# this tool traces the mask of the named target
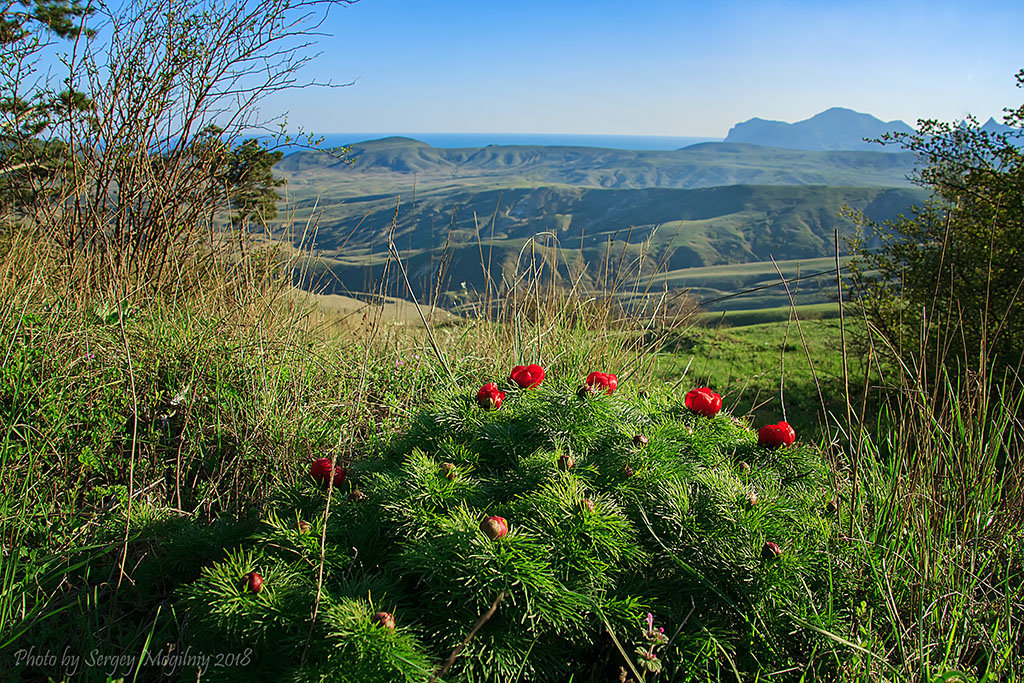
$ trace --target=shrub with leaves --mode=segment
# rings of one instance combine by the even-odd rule
[[[209,568],[184,591],[197,629],[226,643],[252,643],[258,652],[254,664],[279,676],[352,680],[556,680],[613,680],[622,668],[635,679],[735,676],[747,679],[760,672],[828,667],[832,633],[854,605],[854,583],[832,501],[837,493],[819,451],[802,443],[775,449],[759,447],[754,429],[722,412],[710,418],[687,409],[683,391],[639,392],[624,381],[613,394],[576,391],[584,378],[548,377],[540,387],[526,390],[507,380],[499,410],[482,409],[473,388],[441,390],[413,420],[409,429],[350,465],[344,486],[326,491],[312,481],[286,493],[251,544]],[[261,593],[249,593],[243,577],[256,570],[264,579]],[[380,611],[393,614],[395,629],[381,627]]]

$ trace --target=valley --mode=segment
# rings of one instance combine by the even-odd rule
[[[484,289],[503,286],[528,271],[554,278],[558,285],[601,289],[613,283],[621,293],[691,289],[697,298],[710,299],[778,280],[772,258],[786,271],[805,273],[834,258],[838,233],[840,252],[848,252],[848,240],[862,233],[854,214],[880,223],[927,199],[908,179],[914,168],[913,154],[851,150],[814,151],[731,143],[703,143],[673,151],[642,151],[580,147],[504,146],[458,149],[436,148],[410,138],[387,138],[355,144],[346,150],[305,151],[288,155],[274,169],[286,179],[288,215],[273,228],[310,251],[295,282],[316,292],[339,295],[379,292],[452,306],[473,299]],[[782,289],[753,296],[745,308],[780,306],[789,301]],[[827,288],[808,286],[797,293],[799,303],[813,304],[828,301]],[[391,242],[407,268],[409,283],[388,265]],[[288,235],[287,224],[306,226],[303,231]],[[744,276],[739,266],[754,266]]]

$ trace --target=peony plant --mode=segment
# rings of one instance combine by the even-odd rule
[[[759,446],[759,435],[739,420],[709,419],[671,389],[619,392],[615,375],[591,372],[585,385],[598,393],[580,401],[574,383],[564,378],[517,374],[529,390],[502,395],[492,382],[475,391],[443,387],[402,432],[382,443],[362,445],[367,455],[351,464],[344,487],[361,495],[325,496],[308,482],[281,492],[257,535],[208,569],[185,591],[196,631],[211,641],[258,643],[262,656],[251,673],[274,679],[428,681],[449,664],[442,680],[565,680],[586,670],[587,680],[615,680],[623,670],[679,678],[715,679],[725,671],[749,680],[767,672],[762,665],[798,671],[836,645],[824,635],[855,598],[855,556],[826,551],[840,540],[841,515],[825,513],[835,494],[821,453],[806,444],[778,450]],[[238,578],[259,567],[265,580],[258,596],[239,587]],[[300,533],[295,520],[307,520],[313,529]]]

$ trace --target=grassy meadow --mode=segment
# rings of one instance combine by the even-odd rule
[[[845,318],[846,347],[835,306],[727,313],[686,318],[633,316],[600,292],[555,292],[534,281],[521,299],[506,299],[491,319],[440,317],[390,299],[382,305],[304,295],[265,270],[274,255],[254,248],[159,294],[84,292],[48,257],[15,242],[3,273],[2,465],[4,557],[0,598],[0,661],[7,676],[27,680],[249,679],[261,675],[313,677],[308,662],[281,671],[258,635],[234,638],[195,605],[245,595],[195,592],[257,550],[267,525],[309,493],[309,462],[325,456],[355,472],[374,467],[423,416],[489,381],[502,381],[515,363],[541,362],[551,387],[573,387],[595,369],[619,374],[616,411],[649,400],[679,406],[688,389],[709,385],[723,396],[727,426],[743,446],[709,445],[712,454],[752,448],[750,428],[784,419],[794,425],[803,454],[826,466],[831,499],[838,514],[819,522],[835,583],[835,596],[806,606],[798,573],[781,575],[771,610],[808,638],[809,649],[778,643],[754,626],[750,655],[729,631],[710,631],[715,607],[698,608],[698,621],[655,603],[592,625],[603,652],[590,670],[550,674],[510,663],[491,657],[471,621],[450,626],[468,639],[448,663],[439,649],[417,649],[426,632],[402,624],[385,650],[400,658],[392,680],[514,679],[589,680],[732,680],[754,674],[766,680],[1014,680],[1020,673],[1019,483],[1008,466],[1021,442],[1014,404],[981,404],[955,387],[936,400],[866,361],[864,323]],[[671,642],[634,650],[630,628],[649,610],[678,631]],[[331,571],[331,536],[316,538],[288,572]],[[380,633],[361,627],[346,637],[367,645],[349,656],[360,661],[380,643]],[[789,498],[774,493],[766,517],[751,518],[752,530],[787,512]],[[749,620],[742,592],[717,596]],[[211,661],[200,658],[212,643],[210,622],[225,640]],[[327,677],[368,681],[334,662]],[[707,568],[700,585],[728,585]],[[744,485],[730,465],[721,486]],[[359,624],[369,603],[344,618]]]
[[[321,83],[305,75],[332,9],[356,0],[235,3],[194,0],[82,3],[8,3],[0,23],[4,51],[0,204],[0,681],[311,681],[436,683],[797,681],[988,682],[1024,679],[1024,401],[1019,234],[1024,109],[1006,109],[1006,130],[928,121],[893,138],[902,151],[806,151],[717,142],[662,152],[515,145],[446,150],[398,137],[315,154],[312,136],[290,137],[283,117],[260,112],[283,94]],[[280,131],[272,144],[249,138],[256,131]]]

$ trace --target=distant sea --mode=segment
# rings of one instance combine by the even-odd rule
[[[611,135],[584,134],[464,133],[325,133],[320,148],[329,148],[388,137],[397,136],[412,138],[437,148],[475,148],[493,145],[582,146],[634,150],[672,150],[704,142],[720,142],[723,138],[683,136]],[[297,151],[298,147],[283,147],[284,152]]]

